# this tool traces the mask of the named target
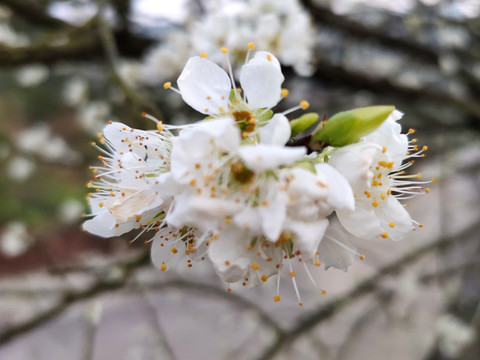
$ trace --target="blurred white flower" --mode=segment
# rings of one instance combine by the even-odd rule
[[[237,3],[235,8],[226,3],[220,3],[214,8],[209,9],[204,17],[191,23],[185,32],[177,31],[170,32],[166,38],[156,48],[152,49],[146,58],[143,69],[144,79],[149,84],[159,83],[178,74],[189,56],[201,53],[208,53],[210,59],[216,63],[223,63],[224,57],[218,47],[223,46],[231,50],[233,64],[237,66],[245,61],[247,43],[253,42],[259,50],[268,50],[280,59],[284,65],[292,66],[297,73],[304,76],[312,74],[312,50],[314,43],[314,31],[308,14],[300,5],[297,0],[291,0],[279,2],[262,0],[251,0],[246,3]]]
[[[66,104],[72,106],[77,106],[83,104],[87,100],[88,92],[88,85],[87,81],[79,77],[73,77],[65,84],[63,92],[64,99]]]
[[[58,210],[58,216],[60,220],[64,223],[68,224],[73,223],[77,221],[81,218],[82,214],[84,211],[84,205],[82,201],[75,199],[68,199],[61,204]]]
[[[15,221],[7,224],[0,235],[0,249],[6,256],[10,257],[14,257],[18,256],[22,254],[33,244],[34,240],[28,233],[25,224],[21,222]]]
[[[27,158],[22,156],[15,156],[8,164],[6,171],[8,176],[12,179],[16,181],[23,182],[29,178],[33,173],[35,171],[36,167],[35,163]]]
[[[24,87],[33,87],[38,85],[47,79],[49,75],[49,69],[45,65],[39,64],[33,64],[31,65],[25,66],[16,71],[15,77],[18,84]]]
[[[140,62],[128,61],[122,61],[118,67],[118,74],[126,84],[135,89],[142,81],[142,71]]]
[[[474,328],[467,324],[457,317],[451,314],[445,314],[437,320],[435,331],[437,336],[439,349],[445,355],[452,358],[456,358],[461,355],[461,351],[468,345],[474,341],[476,336]]]
[[[26,35],[16,33],[8,24],[0,23],[0,44],[2,44],[13,47],[20,47],[29,45],[30,41]]]
[[[77,117],[78,122],[82,129],[93,135],[96,135],[101,132],[107,120],[109,120],[111,109],[107,102],[99,101],[95,101],[87,103],[80,108]]]
[[[17,147],[24,152],[35,154],[47,161],[62,163],[76,163],[80,158],[80,154],[70,148],[64,139],[52,133],[50,128],[45,124],[38,124],[30,128],[23,130],[15,139]]]
[[[156,47],[152,48],[147,54],[142,65],[141,74],[143,80],[146,84],[153,85],[157,85],[162,83],[166,80],[179,73],[189,56],[191,51],[191,47],[189,41],[189,37],[185,32],[173,30],[174,31],[169,32],[164,42],[159,43]]]

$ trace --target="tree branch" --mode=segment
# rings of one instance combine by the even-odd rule
[[[6,6],[11,9],[14,13],[16,15],[23,18],[29,22],[36,25],[48,27],[72,27],[72,25],[61,20],[50,16],[47,13],[45,6],[39,5],[38,1],[20,0],[0,0],[0,4]]]
[[[428,45],[418,43],[405,38],[394,37],[383,31],[379,31],[366,26],[361,23],[351,20],[346,17],[335,14],[329,8],[317,5],[311,0],[300,0],[309,11],[315,20],[320,24],[335,28],[343,32],[348,33],[349,36],[362,39],[370,39],[382,45],[404,51],[431,64],[437,64],[439,57],[438,50],[433,48],[428,47]]]

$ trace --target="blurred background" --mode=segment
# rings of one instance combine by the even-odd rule
[[[0,0],[0,253],[0,359],[387,359],[480,359],[480,0],[237,0],[98,0]],[[228,46],[234,67],[243,64],[248,41],[276,55],[282,63],[290,96],[275,109],[284,110],[307,98],[313,111],[330,116],[339,111],[368,105],[393,104],[406,114],[401,122],[405,131],[413,127],[419,144],[428,146],[427,156],[414,165],[425,179],[435,178],[429,193],[412,199],[408,211],[421,225],[400,243],[379,241],[356,245],[367,258],[352,265],[347,273],[334,269],[314,274],[326,295],[300,279],[300,289],[305,306],[299,308],[291,283],[285,280],[281,286],[282,301],[274,304],[275,280],[253,290],[234,286],[229,294],[208,263],[164,273],[150,265],[148,246],[140,242],[128,245],[129,237],[100,239],[81,231],[82,218],[88,210],[85,198],[91,175],[88,166],[97,163],[98,151],[91,145],[108,120],[120,121],[137,128],[152,129],[154,124],[141,117],[143,110],[170,124],[200,121],[199,115],[185,105],[177,94],[162,89],[164,81],[175,81],[189,56],[206,51],[211,59],[224,66],[219,47]]]

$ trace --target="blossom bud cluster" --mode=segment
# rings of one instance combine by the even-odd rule
[[[352,243],[375,238],[399,240],[416,226],[400,200],[426,190],[417,179],[419,175],[405,175],[405,169],[412,164],[412,158],[424,155],[408,139],[397,122],[402,114],[393,107],[371,107],[338,114],[330,120],[312,125],[319,115],[303,115],[290,122],[286,115],[309,106],[306,101],[282,113],[275,113],[271,110],[289,92],[281,87],[284,79],[279,62],[271,53],[260,51],[250,58],[253,45],[249,43],[246,62],[240,70],[239,78],[241,89],[237,88],[226,49],[221,49],[227,60],[228,73],[207,58],[205,53],[189,59],[177,81],[178,89],[167,82],[164,87],[179,93],[186,103],[208,117],[196,123],[180,126],[167,125],[148,115],[158,125],[155,130],[137,130],[120,123],[108,123],[100,137],[102,166],[92,167],[95,176],[89,187],[96,190],[89,198],[93,216],[83,224],[87,231],[105,237],[120,235],[134,229],[139,229],[136,238],[147,236],[153,263],[162,270],[168,270],[182,260],[190,268],[194,262],[208,259],[222,280],[228,283],[242,283],[246,286],[259,286],[275,274],[279,285],[281,268],[287,267],[300,303],[294,268],[300,265],[314,284],[311,270],[322,265],[346,270],[356,257],[363,258]],[[292,123],[296,134],[301,130],[315,126],[309,146],[297,145],[292,136]],[[342,145],[332,146],[340,136]],[[276,302],[280,299],[277,286]]]

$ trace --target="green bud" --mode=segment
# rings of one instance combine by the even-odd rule
[[[338,147],[358,142],[361,138],[377,129],[396,108],[393,106],[372,106],[368,107],[354,109],[338,113],[326,121],[321,123],[315,130],[312,135],[312,139],[310,145],[314,148],[316,143],[320,142],[324,142],[332,146]]]
[[[295,136],[306,130],[316,123],[318,121],[319,115],[316,113],[307,113],[291,121],[290,122],[291,132],[291,136]]]

